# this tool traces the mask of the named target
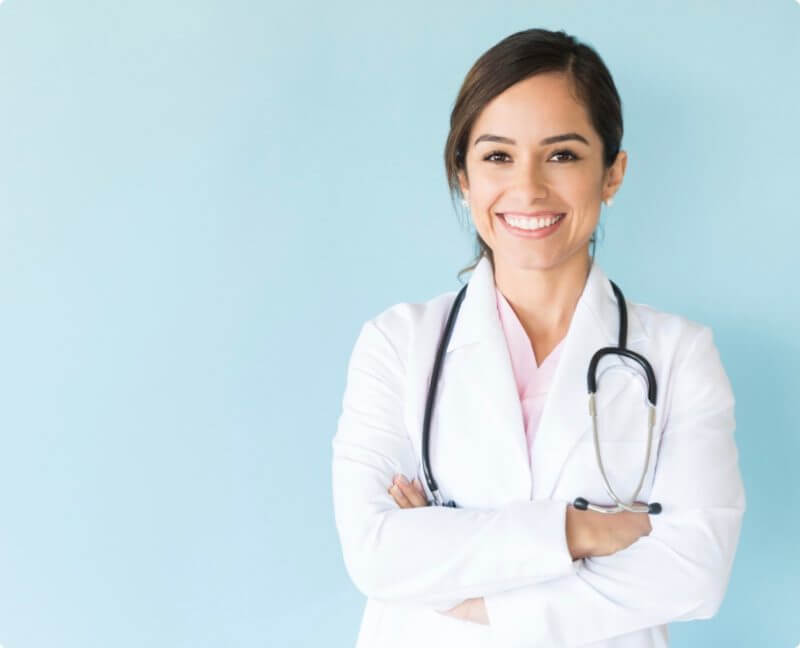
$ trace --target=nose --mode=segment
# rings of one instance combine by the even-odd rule
[[[529,161],[518,165],[519,174],[515,183],[526,195],[531,201],[537,199],[546,199],[548,195],[548,184],[544,164],[534,160]]]

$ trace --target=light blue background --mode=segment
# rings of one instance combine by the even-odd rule
[[[449,113],[462,78],[479,54],[510,33],[530,27],[563,28],[596,47],[612,71],[623,100],[628,173],[608,215],[597,259],[631,298],[711,325],[737,396],[738,442],[749,505],[728,594],[717,618],[670,626],[674,646],[793,646],[800,641],[798,622],[797,410],[798,324],[798,239],[800,4],[792,0],[756,2],[538,2],[268,3],[249,1],[42,2],[7,0],[0,8],[0,643],[6,648],[58,648],[354,645],[364,600],[346,576],[335,529],[330,488],[331,441],[341,405],[347,361],[361,323],[397,301],[421,301],[458,286],[456,272],[472,259],[471,240],[450,205],[441,161]]]

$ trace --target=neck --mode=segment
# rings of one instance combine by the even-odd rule
[[[578,301],[583,291],[591,266],[591,259],[587,248],[584,252],[576,254],[559,266],[545,270],[521,268],[504,264],[501,259],[495,259],[494,268],[495,283],[515,312],[535,348],[539,346],[546,349],[558,343],[566,334]]]

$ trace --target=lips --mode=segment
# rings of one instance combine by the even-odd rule
[[[554,211],[543,211],[529,212],[509,211],[504,212],[495,212],[499,216],[505,216],[503,215],[526,217],[530,218],[537,217],[535,218],[549,217],[556,216],[564,214],[564,212]]]

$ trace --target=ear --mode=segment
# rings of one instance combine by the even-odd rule
[[[466,175],[466,174],[463,170],[459,170],[457,173],[459,183],[462,195],[468,199],[469,189],[468,181]]]
[[[627,164],[627,154],[624,150],[620,150],[615,160],[610,167],[606,170],[602,193],[603,201],[612,198],[619,189],[623,180]]]

